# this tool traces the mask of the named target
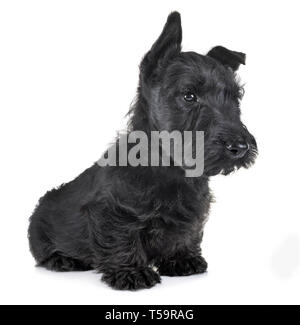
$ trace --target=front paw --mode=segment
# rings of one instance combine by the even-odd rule
[[[160,283],[160,278],[159,274],[150,268],[146,267],[137,269],[133,268],[122,269],[104,272],[102,279],[106,283],[113,288],[120,290],[135,290],[149,288],[153,287],[155,284]]]
[[[183,258],[171,260],[163,260],[160,264],[158,268],[159,272],[162,275],[173,276],[185,276],[195,274],[204,273],[207,269],[207,263],[203,257],[201,256],[194,256],[196,257]]]

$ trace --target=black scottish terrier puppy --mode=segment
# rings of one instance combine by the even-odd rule
[[[100,166],[96,163],[72,181],[48,192],[40,200],[30,220],[29,237],[31,251],[39,265],[51,270],[60,271],[70,271],[95,269],[103,274],[102,279],[113,288],[132,290],[151,287],[160,281],[160,275],[181,276],[206,272],[207,264],[201,254],[200,244],[202,239],[204,223],[208,215],[211,199],[208,183],[209,177],[220,173],[227,174],[241,167],[248,167],[253,163],[257,153],[256,141],[241,122],[239,104],[243,91],[237,80],[235,73],[240,64],[245,64],[245,54],[229,50],[220,46],[214,48],[205,55],[181,51],[182,30],[179,12],[173,12],[169,16],[163,31],[148,53],[144,57],[140,66],[140,78],[137,99],[131,110],[129,131],[141,130],[148,134],[152,131],[199,130],[204,131],[204,171],[202,177],[185,177],[184,168],[175,166],[165,167]]]

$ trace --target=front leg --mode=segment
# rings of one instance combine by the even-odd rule
[[[118,247],[108,248],[98,257],[98,265],[97,270],[102,273],[102,280],[112,288],[120,290],[134,290],[150,288],[160,282],[160,275],[150,266],[141,246],[139,245],[138,238],[125,242],[123,236],[123,241],[120,246],[120,242],[116,241]]]
[[[203,235],[203,231],[197,231],[197,226],[191,234],[192,238],[188,245],[187,241],[185,244],[177,245],[172,250],[165,254],[159,259],[157,264],[158,270],[161,275],[172,276],[185,276],[194,274],[198,274],[206,272],[207,268],[207,263],[201,254],[201,250],[200,245],[202,241]]]
[[[202,241],[203,235],[202,224],[197,224],[193,226],[187,231],[188,235],[184,234],[177,234],[177,241],[170,245],[172,241],[169,241],[169,245],[167,247],[158,258],[155,262],[159,272],[161,275],[172,276],[185,276],[194,274],[198,274],[206,272],[208,264],[202,256],[200,246]]]
[[[123,266],[121,267],[105,269],[103,271],[102,281],[106,283],[111,287],[115,289],[122,290],[136,290],[150,288],[160,282],[160,275],[151,268],[147,266],[137,267],[133,266],[129,266],[125,267]]]
[[[91,245],[94,257],[94,267],[98,272],[103,273],[102,280],[112,288],[120,290],[135,290],[149,288],[160,282],[160,275],[151,267],[146,253],[141,242],[140,227],[139,223],[135,221],[135,217],[126,215],[118,215],[114,210],[114,214],[106,208],[105,213],[105,218],[101,216],[102,212],[102,208],[100,204],[89,205],[88,210]]]
[[[158,270],[161,275],[172,276],[184,276],[203,273],[207,270],[207,263],[204,258],[200,254],[200,253],[196,255],[188,252],[187,254],[180,253],[171,257],[166,257],[161,259],[158,263]]]
[[[150,288],[160,282],[160,276],[153,268],[149,266],[149,262],[141,244],[138,234],[130,238],[127,234],[123,234],[119,233],[118,238],[113,239],[115,244],[107,246],[104,251],[102,246],[102,250],[98,256],[98,271],[103,272],[102,280],[114,289],[123,290],[134,290]]]

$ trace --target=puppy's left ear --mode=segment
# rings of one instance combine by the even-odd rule
[[[179,12],[172,12],[168,17],[165,25],[159,37],[152,46],[150,50],[144,57],[140,65],[141,71],[146,78],[150,77],[155,76],[159,67],[162,66],[165,61],[175,56],[180,53],[181,49],[182,35],[181,18]]]
[[[240,64],[241,64],[245,65],[246,55],[245,53],[233,51],[221,46],[217,46],[213,48],[207,53],[207,56],[209,56],[215,59],[224,65],[231,68],[234,72],[238,69]]]

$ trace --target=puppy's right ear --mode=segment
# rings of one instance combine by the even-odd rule
[[[141,63],[140,67],[143,77],[147,79],[156,75],[159,67],[167,60],[175,56],[180,53],[181,49],[182,36],[181,19],[179,12],[172,12],[168,17],[167,21],[160,36],[153,45],[149,52],[145,55]]]

